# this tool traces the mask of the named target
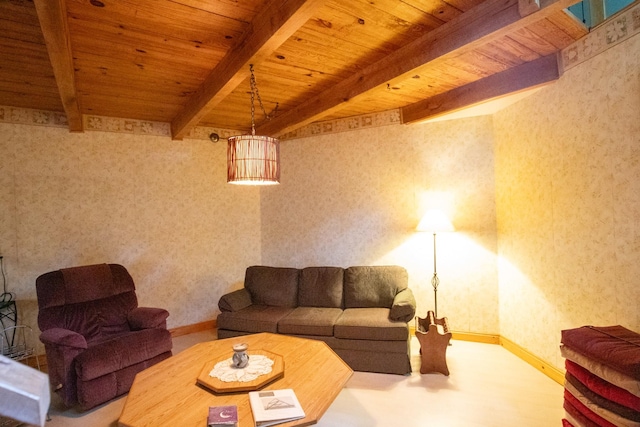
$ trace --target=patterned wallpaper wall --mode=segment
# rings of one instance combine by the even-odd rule
[[[496,231],[492,124],[489,116],[455,121],[411,126],[393,125],[284,141],[282,145],[282,176],[280,186],[262,189],[262,233],[263,261],[270,265],[301,267],[319,265],[341,266],[398,264],[408,268],[411,287],[418,298],[418,314],[424,317],[428,309],[433,309],[433,293],[430,282],[433,271],[433,235],[414,231],[421,216],[428,207],[438,207],[448,213],[458,232],[438,234],[437,248],[438,262],[437,268],[441,283],[438,292],[438,314],[447,316],[453,329],[460,331],[499,333],[497,303]]]
[[[621,325],[639,332],[640,278],[640,132],[640,36],[635,36],[570,69],[554,84],[494,116],[496,147],[496,189],[500,266],[500,316],[501,334],[559,368],[563,366],[558,347],[561,329],[590,325]]]
[[[8,290],[16,294],[22,322],[34,327],[37,310],[35,280],[39,274],[63,267],[106,262],[121,263],[128,268],[136,283],[141,305],[166,307],[170,312],[169,327],[191,324],[215,318],[219,296],[242,280],[247,264],[260,263],[260,202],[258,189],[229,186],[226,182],[226,144],[193,140],[173,141],[166,137],[104,132],[69,133],[68,129],[0,123],[0,252],[4,257]]]
[[[103,262],[123,263],[136,279],[141,304],[168,307],[170,328],[215,318],[219,295],[240,285],[246,266],[258,263],[280,266],[398,264],[409,269],[410,285],[417,295],[419,316],[432,308],[433,236],[413,231],[426,208],[439,207],[448,213],[458,231],[438,235],[439,315],[448,317],[453,330],[502,335],[561,369],[562,363],[558,350],[560,329],[589,324],[620,324],[640,331],[639,303],[640,247],[640,50],[640,6],[635,6],[563,52],[564,77],[493,116],[408,126],[400,125],[397,111],[313,124],[287,135],[282,144],[282,185],[260,189],[225,184],[225,143],[210,144],[208,134],[216,131],[223,139],[236,131],[197,127],[185,141],[170,141],[168,124],[86,115],[84,134],[68,133],[64,114],[0,106],[0,253],[4,256],[8,290],[17,294],[22,322],[36,327],[35,279],[40,273],[67,266]]]

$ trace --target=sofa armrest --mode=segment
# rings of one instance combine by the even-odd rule
[[[80,349],[87,349],[87,344],[86,339],[80,334],[73,331],[61,328],[52,328],[42,332],[39,339],[46,345],[70,347]]]
[[[166,329],[166,320],[170,314],[167,310],[159,308],[141,307],[137,307],[129,312],[127,318],[131,330],[139,330],[157,328]]]
[[[396,294],[390,312],[389,316],[391,320],[409,322],[414,318],[416,310],[416,301],[412,291],[407,287]]]
[[[218,304],[219,309],[224,312],[229,312],[238,311],[251,305],[252,305],[252,301],[251,296],[249,292],[246,288],[242,288],[235,291],[226,294],[221,297]]]

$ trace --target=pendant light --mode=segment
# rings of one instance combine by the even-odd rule
[[[265,111],[257,86],[253,70],[253,65],[250,65],[251,105],[251,134],[228,137],[228,148],[227,155],[228,167],[227,182],[232,184],[251,185],[268,185],[279,184],[280,176],[280,163],[279,142],[276,138],[255,135],[255,97],[257,96],[260,106],[267,119],[272,118]]]

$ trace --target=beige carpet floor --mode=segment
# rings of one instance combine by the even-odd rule
[[[475,426],[492,427],[533,427],[560,426],[564,411],[562,407],[562,386],[547,377],[500,346],[454,340],[447,351],[448,366],[451,374],[448,378],[440,374],[420,374],[419,342],[414,338],[412,344],[412,365],[414,372],[408,376],[403,376],[356,372],[317,425],[321,427],[423,427],[471,427]],[[46,427],[115,427],[125,401],[125,396],[82,414],[72,410],[60,410],[58,401],[52,397],[51,420],[46,423]],[[179,337],[174,340],[174,354],[198,342],[215,339],[215,330]]]

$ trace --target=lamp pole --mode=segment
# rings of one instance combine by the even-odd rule
[[[437,309],[437,289],[439,285],[439,279],[437,275],[436,264],[436,234],[434,231],[433,236],[433,253],[434,267],[434,271],[433,276],[431,282],[434,292],[434,312],[436,319],[438,314]]]
[[[437,291],[439,284],[439,279],[437,275],[436,262],[436,235],[438,231],[441,232],[454,231],[454,227],[442,211],[435,209],[431,209],[425,213],[417,227],[417,231],[427,231],[433,233],[433,264],[434,270],[431,282],[434,292],[434,313],[437,318],[438,314],[437,307]]]

